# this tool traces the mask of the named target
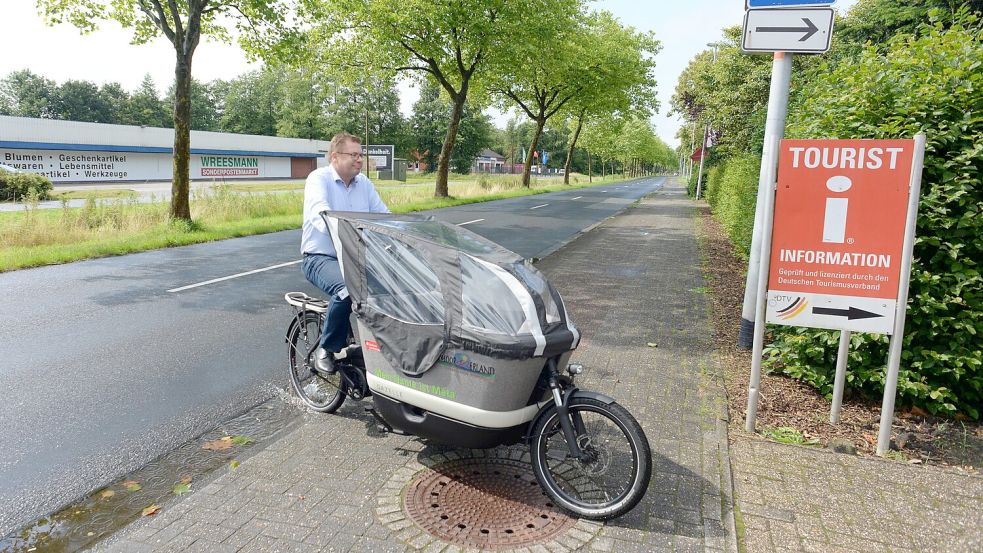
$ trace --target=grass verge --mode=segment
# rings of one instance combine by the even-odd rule
[[[168,204],[164,201],[141,203],[133,196],[114,198],[86,197],[86,204],[80,208],[43,209],[29,203],[24,211],[0,213],[0,271],[4,271],[211,241],[299,228],[302,221],[303,196],[300,190],[269,188],[259,193],[243,194],[240,186],[220,185],[207,190],[195,191],[192,195],[192,225],[168,221]],[[590,186],[609,185],[624,179],[617,177],[565,185],[558,179],[536,179],[529,188],[521,187],[517,176],[497,175],[450,182],[450,198],[434,198],[432,183],[393,186],[384,183],[379,186],[379,193],[393,212],[405,213]],[[269,186],[294,186],[293,182],[264,183]]]
[[[56,189],[48,194],[52,200],[60,200],[65,201],[70,200],[81,199],[85,200],[92,199],[135,199],[140,195],[136,192],[129,189],[111,189],[89,190],[66,190],[60,191]]]

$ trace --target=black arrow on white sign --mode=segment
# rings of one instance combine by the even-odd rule
[[[816,315],[824,315],[841,316],[846,317],[850,320],[862,319],[878,317],[883,317],[884,315],[863,310],[858,308],[852,307],[845,309],[813,307],[812,312]]]
[[[799,42],[804,42],[816,33],[820,29],[808,18],[803,17],[802,20],[806,26],[804,27],[756,27],[755,32],[772,33],[789,33],[800,32],[805,33],[799,40]]]

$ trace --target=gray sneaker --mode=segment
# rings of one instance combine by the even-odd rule
[[[336,371],[334,355],[321,347],[314,351],[314,361],[316,371],[325,375],[333,375]]]

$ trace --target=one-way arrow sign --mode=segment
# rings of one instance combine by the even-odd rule
[[[882,314],[876,313],[857,308],[851,306],[846,309],[829,308],[817,307],[813,307],[812,312],[816,315],[827,315],[847,317],[848,320],[864,319],[885,316]]]
[[[804,42],[815,34],[820,29],[815,26],[809,18],[802,18],[802,21],[805,25],[805,27],[757,27],[754,32],[763,33],[771,32],[776,33],[805,33],[799,40],[799,42]]]
[[[753,9],[746,11],[742,47],[746,52],[774,52],[778,51],[800,53],[821,53],[829,50],[833,18],[833,10],[828,8],[804,8],[802,9]]]

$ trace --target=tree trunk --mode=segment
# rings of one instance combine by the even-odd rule
[[[530,146],[524,165],[522,181],[522,185],[527,188],[530,188],[530,179],[531,167],[534,154],[538,145],[538,141],[541,135],[547,118],[543,117],[541,119],[537,119],[536,122],[537,126],[533,137]]]
[[[578,124],[573,138],[569,146],[565,165],[564,182],[565,186],[569,184],[569,178],[571,166],[571,162],[575,145],[579,137],[582,127],[585,111],[586,110],[582,110],[578,118]]]
[[[174,137],[172,191],[170,214],[171,219],[191,221],[189,196],[190,136],[191,112],[191,55],[184,55],[177,53],[175,72]]]
[[[437,175],[434,196],[438,198],[449,197],[448,181],[450,160],[467,96],[467,82],[462,87],[460,93],[452,97],[452,106],[450,120],[443,144],[439,155]]]
[[[586,150],[588,158],[588,169],[589,183],[592,183],[592,159],[590,151],[588,147]]]

